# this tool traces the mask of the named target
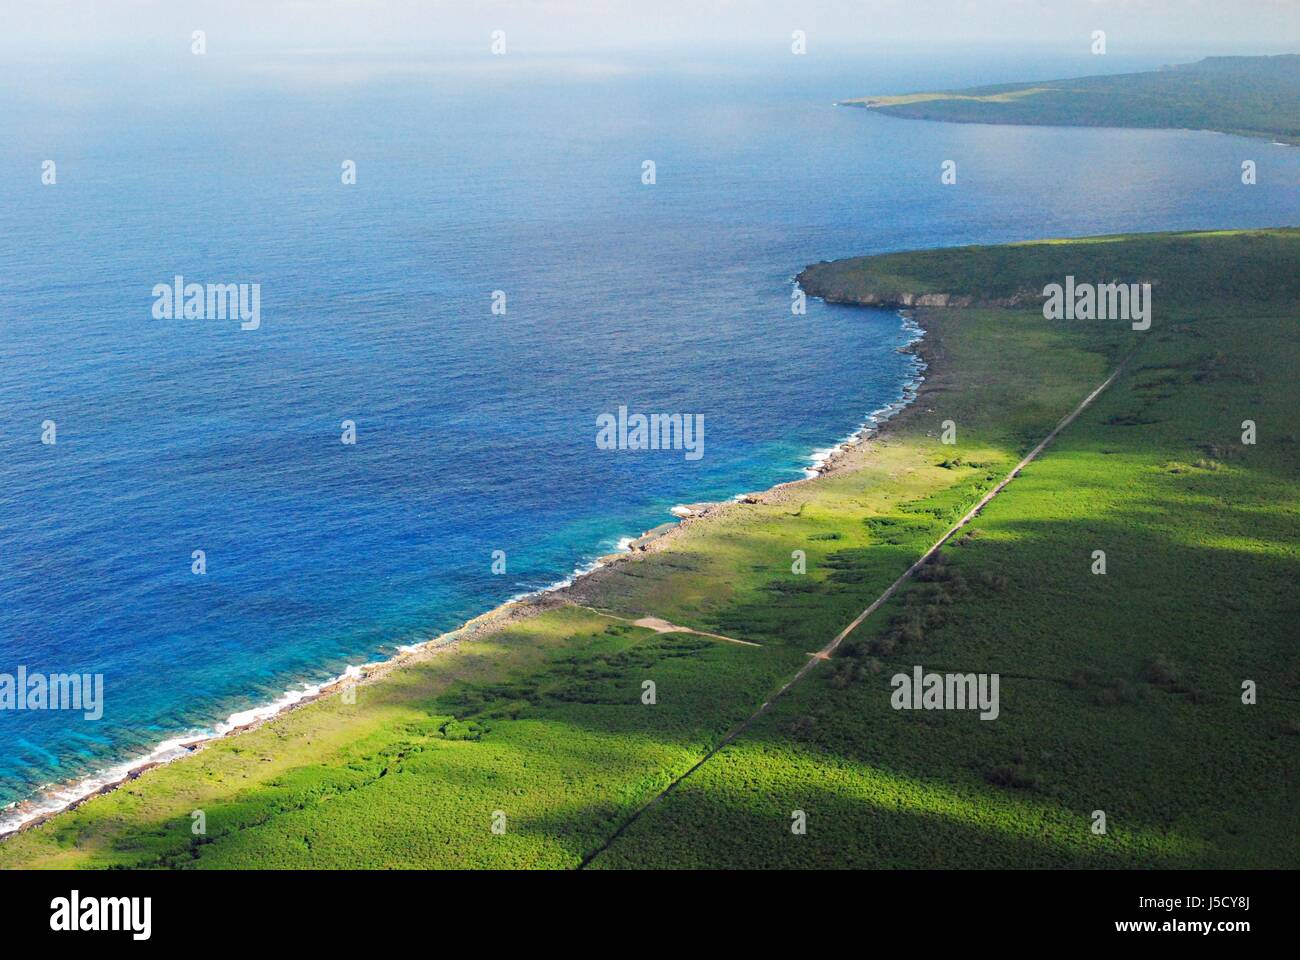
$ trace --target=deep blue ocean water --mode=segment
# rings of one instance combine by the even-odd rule
[[[0,193],[0,668],[103,673],[106,714],[94,723],[74,713],[0,711],[0,804],[141,752],[170,735],[211,727],[229,714],[443,631],[511,596],[553,583],[618,543],[668,519],[673,504],[728,497],[800,476],[812,450],[832,444],[899,395],[912,361],[895,350],[906,338],[896,314],[810,303],[806,317],[790,314],[791,276],[812,261],[888,250],[1122,231],[1297,223],[1296,151],[1213,133],[964,126],[903,121],[831,105],[836,97],[1075,72],[1060,65],[769,61],[599,64],[445,65],[236,61],[210,56],[132,69],[70,70],[45,83],[4,81]],[[703,414],[706,455],[598,451],[594,418],[622,404],[635,411]],[[191,281],[261,283],[262,326],[152,317],[152,288],[179,273]],[[1259,184],[1240,184],[1241,159],[1257,160]],[[957,186],[939,183],[944,159],[958,162]],[[57,185],[40,184],[43,160],[57,161]],[[340,183],[340,162],[357,162],[357,184]],[[340,443],[342,420],[356,421],[358,443]],[[491,314],[491,291],[506,291],[507,314]],[[207,575],[191,574],[193,550],[206,551]],[[40,443],[43,421],[57,423],[57,444]],[[507,574],[492,574],[492,551],[506,551]],[[645,159],[655,161],[657,184],[640,182]]]

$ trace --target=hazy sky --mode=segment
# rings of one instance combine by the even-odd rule
[[[10,55],[66,53],[166,52],[187,47],[192,29],[206,29],[210,47],[231,51],[289,50],[351,53],[418,48],[446,55],[472,55],[485,50],[492,29],[506,30],[510,53],[590,53],[640,47],[735,47],[738,52],[772,45],[786,48],[792,29],[807,31],[810,55],[837,47],[1034,47],[1037,52],[1085,50],[1092,30],[1106,30],[1110,51],[1121,55],[1157,51],[1244,53],[1300,51],[1300,0],[361,0],[359,0],[0,0],[0,49]]]

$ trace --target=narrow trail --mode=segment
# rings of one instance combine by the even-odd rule
[[[661,633],[686,633],[746,646],[759,647],[761,644],[678,625],[657,617],[647,616],[636,619],[621,616],[582,604],[571,604],[577,607],[607,618],[616,620]]]
[[[1139,348],[1135,347],[1120,362],[1111,374],[1095,388],[1069,413],[1010,471],[918,559],[848,625],[822,648],[810,657],[809,661],[748,717],[735,726],[697,762],[636,811],[596,849],[583,858],[577,869],[583,869],[608,848],[632,825],[720,751],[749,729],[775,702],[823,661],[828,660],[845,639],[871,615],[883,605],[959,531],[973,520],[1025,467],[1036,459],[1064,429],[1071,424],[1119,377]]]

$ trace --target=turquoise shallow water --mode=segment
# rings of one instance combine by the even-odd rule
[[[0,803],[15,800],[276,696],[444,630],[510,596],[553,583],[618,542],[666,520],[673,504],[726,497],[799,476],[812,450],[832,444],[900,395],[913,361],[895,351],[908,338],[895,314],[810,303],[806,316],[790,314],[791,277],[809,261],[885,250],[1121,231],[1296,223],[1296,152],[1251,140],[1190,132],[1004,128],[914,123],[831,106],[835,97],[882,89],[1003,79],[982,66],[838,64],[797,73],[787,60],[680,67],[634,63],[598,77],[542,64],[522,82],[448,70],[423,78],[383,70],[339,86],[311,71],[264,71],[218,60],[219,71],[163,64],[147,79],[76,73],[53,85],[3,89],[8,146],[0,160],[0,668],[103,673],[106,710],[96,722],[68,712],[0,712]],[[262,326],[152,317],[152,288],[179,273],[199,282],[259,282]],[[634,411],[702,414],[705,455],[597,450],[595,418],[624,404]],[[1236,175],[1243,157],[1258,161],[1259,185],[1245,189]],[[58,184],[41,186],[40,161],[57,158]],[[958,185],[939,184],[942,160],[958,161]],[[342,160],[357,162],[357,184],[340,183]],[[358,443],[340,443],[342,420],[355,421]],[[206,551],[207,575],[191,574],[193,550]],[[57,444],[39,443],[44,420],[57,423]],[[505,316],[490,312],[494,290],[507,293]],[[640,182],[645,159],[656,162],[656,184]],[[506,554],[506,573],[491,570],[496,550]]]

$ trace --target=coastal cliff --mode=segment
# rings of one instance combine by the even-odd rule
[[[137,777],[0,841],[0,868],[570,868],[1016,866],[1028,868],[1293,867],[1300,860],[1295,829],[1296,727],[1291,701],[1296,514],[1298,449],[1288,417],[1297,405],[1299,230],[1275,230],[1096,238],[877,256],[814,266],[800,276],[811,292],[874,305],[953,293],[980,303],[1070,273],[1097,277],[1139,271],[1161,282],[1161,332],[1143,335],[1124,324],[1048,324],[1036,310],[920,310],[920,355],[932,361],[917,397],[869,441],[847,445],[835,469],[718,507],[693,506],[682,524],[561,590],[514,605],[365,672],[350,696],[327,693]],[[921,663],[1002,674],[1003,711],[994,725],[964,713],[924,723],[891,705],[890,675]],[[1126,797],[1124,812],[1102,844],[1082,816],[1103,795]],[[791,843],[787,815],[815,799],[819,828]],[[1257,445],[1236,442],[1237,409],[1270,426]],[[1269,696],[1243,710],[1234,687],[1246,667]],[[1088,573],[1088,550],[1111,548],[1114,576]],[[976,522],[955,538],[952,525],[983,503]],[[1021,476],[1026,452],[1061,435]],[[1185,729],[1152,752],[1151,730]],[[192,832],[194,810],[206,812],[206,834]],[[1120,375],[1118,359],[1143,351]],[[1225,809],[1239,827],[1220,829]]]

